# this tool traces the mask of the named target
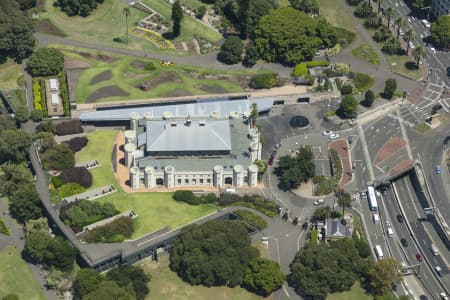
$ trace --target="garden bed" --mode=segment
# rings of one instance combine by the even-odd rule
[[[184,89],[179,88],[179,89],[172,90],[167,93],[161,95],[161,96],[166,97],[179,97],[192,96],[193,94],[188,91]]]
[[[93,85],[100,82],[105,81],[111,80],[111,70],[107,70],[97,75],[93,78],[91,80],[90,84]]]
[[[182,83],[182,79],[175,72],[169,71],[168,72],[164,72],[162,73],[157,77],[153,79],[141,82],[138,86],[141,90],[146,91],[147,91],[156,87],[159,85],[166,83]]]
[[[195,87],[203,91],[204,91],[209,94],[221,94],[228,93],[228,91],[222,87],[217,85],[208,85],[204,84],[206,85],[199,85]]]
[[[108,86],[100,88],[91,93],[86,100],[86,103],[92,103],[97,102],[95,101],[102,98],[115,97],[123,97],[130,96],[128,95],[130,94],[123,90],[119,87],[115,85],[110,85],[112,86]]]

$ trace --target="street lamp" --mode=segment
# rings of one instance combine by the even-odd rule
[[[420,9],[423,10],[428,9],[427,16],[427,21],[429,21],[429,17],[431,6],[426,6],[428,7],[424,7]]]

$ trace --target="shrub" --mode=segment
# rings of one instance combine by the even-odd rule
[[[157,69],[156,68],[154,64],[152,63],[154,62],[148,62],[144,65],[144,69],[148,71],[152,71]]]
[[[353,87],[351,85],[347,84],[343,85],[342,85],[340,89],[342,94],[343,95],[347,95],[352,93],[353,89]]]
[[[82,186],[76,183],[65,183],[58,188],[58,194],[60,198],[64,198],[67,197],[84,192],[86,190]]]
[[[63,104],[64,114],[65,117],[69,117],[70,115],[70,102],[68,90],[67,77],[65,72],[62,72],[59,77],[59,79],[60,87],[59,85],[60,95],[62,99]]]
[[[31,111],[30,116],[31,119],[36,122],[41,121],[43,118],[43,114],[42,110],[38,109],[35,109]]]
[[[110,223],[102,226],[97,227],[90,231],[84,236],[84,240],[89,243],[100,243],[98,242],[107,243],[122,242],[126,238],[130,238],[134,230],[133,221],[131,217],[122,216],[118,218]]]
[[[174,193],[173,198],[174,200],[179,201],[185,202],[192,205],[206,204],[211,203],[216,203],[218,200],[215,194],[211,193],[204,195],[199,196],[195,196],[192,191],[189,191],[179,190]]]
[[[250,226],[255,227],[260,230],[266,228],[267,226],[267,222],[261,217],[249,211],[243,210],[237,210],[233,212],[233,213],[237,215],[243,219],[243,221],[250,225]]]
[[[278,78],[276,74],[272,73],[273,74],[260,74],[252,76],[252,77],[249,83],[249,86],[254,89],[259,89],[270,88],[274,87],[277,83]]]
[[[361,103],[363,106],[367,107],[371,107],[375,99],[375,95],[373,91],[369,89],[370,90],[367,90],[365,94],[364,99]]]
[[[47,170],[63,170],[71,168],[74,166],[75,162],[74,154],[70,149],[68,145],[63,143],[64,144],[58,144],[53,147],[46,150],[42,155],[42,159],[44,166]]]
[[[315,67],[326,67],[330,65],[330,62],[326,60],[312,60],[314,61],[307,62],[307,66],[310,68]]]
[[[242,206],[246,207],[253,208],[270,217],[276,216],[278,213],[278,206],[274,203],[259,196],[255,195],[247,195],[241,196],[234,194],[221,194],[219,200],[219,206]]]
[[[66,143],[74,153],[80,151],[83,147],[87,145],[88,139],[85,137],[76,137],[63,143]]]
[[[63,70],[64,62],[64,54],[57,49],[53,48],[38,48],[33,54],[27,63],[27,66],[30,72],[34,76],[54,76],[59,74]]]
[[[81,227],[94,223],[103,219],[111,217],[119,213],[119,211],[115,208],[113,204],[109,203],[105,203],[103,204],[98,202],[85,200],[74,202],[64,206],[60,210],[60,217],[66,224]]]
[[[64,183],[76,183],[80,185],[85,188],[89,188],[92,184],[92,176],[90,172],[84,167],[72,167],[74,168],[67,169],[63,171],[62,172],[59,177],[62,181]]]
[[[292,75],[295,77],[299,77],[306,76],[308,73],[308,67],[306,63],[299,63],[301,64],[297,64],[293,70]]]
[[[56,134],[61,136],[65,135],[82,133],[83,131],[82,125],[80,120],[78,119],[74,119],[72,120],[60,123],[56,125]]]
[[[335,177],[340,181],[342,174],[342,170],[343,172],[341,161],[338,152],[334,149],[330,149],[329,152],[331,163],[333,175]]]
[[[310,233],[310,243],[316,245],[318,241],[318,230],[316,229],[312,229]]]
[[[370,76],[367,74],[361,73],[357,73],[353,75],[353,82],[355,86],[356,89],[361,92],[366,90],[370,88],[374,83],[374,79]]]
[[[196,9],[195,10],[195,14],[196,18],[202,20],[200,19],[204,19],[203,18],[206,13],[206,9],[207,10],[206,6],[201,6]]]
[[[397,84],[395,79],[394,78],[390,78],[385,81],[385,86],[383,94],[383,98],[390,99],[392,98],[394,94],[397,87]]]
[[[41,92],[39,83],[37,79],[33,79],[32,89],[33,89],[34,104],[34,108],[37,110],[42,110],[41,96]]]
[[[53,133],[53,135],[56,131],[56,129],[52,121],[47,121],[47,122],[39,124],[38,128],[37,126],[37,131],[40,132],[46,132]]]
[[[51,178],[51,182],[55,188],[57,188],[61,187],[64,183],[60,177],[58,176],[52,176]]]
[[[217,59],[221,62],[230,65],[235,64],[241,61],[241,56],[244,48],[243,45],[242,41],[239,37],[235,36],[229,36],[225,41],[220,50],[217,56]]]

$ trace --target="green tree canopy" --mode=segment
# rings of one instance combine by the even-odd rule
[[[19,300],[19,297],[15,294],[8,294],[4,296],[3,295],[2,300]]]
[[[29,118],[30,116],[29,112],[26,106],[21,105],[17,107],[15,113],[15,117],[17,122],[20,123],[26,122]]]
[[[31,111],[30,116],[31,119],[36,122],[41,121],[43,118],[43,112],[41,110],[37,110],[35,109]]]
[[[369,89],[365,92],[364,99],[364,100],[360,103],[366,107],[371,107],[375,99],[375,95],[373,91]]]
[[[21,164],[8,164],[1,167],[0,176],[0,194],[7,196],[11,196],[15,192],[21,188],[24,184],[29,183],[32,178],[32,174],[28,168]]]
[[[340,105],[338,109],[337,113],[344,118],[351,118],[356,117],[358,109],[359,103],[354,97],[353,95],[346,95],[341,101]]]
[[[74,287],[75,295],[80,299],[81,299],[88,294],[96,289],[103,280],[103,276],[94,270],[89,268],[85,268],[80,270],[77,272],[73,287]]]
[[[401,267],[400,263],[392,258],[388,258],[390,259],[385,259],[376,261],[369,269],[368,273],[368,277],[371,291],[375,295],[382,295],[390,292],[393,284],[402,281]]]
[[[122,265],[110,271],[107,275],[107,279],[116,282],[118,286],[124,288],[129,287],[134,290],[137,300],[143,300],[149,292],[148,286],[147,285],[150,281],[151,277],[144,272],[142,268],[126,265]]]
[[[56,6],[60,7],[62,11],[66,13],[68,16],[72,16],[79,15],[83,17],[85,17],[89,15],[93,10],[97,8],[98,3],[102,3],[105,1],[103,0],[56,0],[54,4]]]
[[[294,157],[289,156],[285,156],[281,157],[279,161],[278,166],[275,171],[279,178],[280,182],[280,187],[284,189],[291,189],[295,188],[299,186],[301,182],[304,182],[313,177],[315,172],[312,150],[310,146],[305,146],[298,149],[298,154]]]
[[[174,38],[179,36],[181,32],[181,21],[183,17],[183,12],[180,1],[179,2],[178,0],[174,2],[172,6],[172,13],[171,17],[173,22],[173,27],[172,34]]]
[[[249,43],[245,48],[245,55],[243,61],[242,59],[242,64],[246,67],[252,67],[256,64],[259,57],[258,51],[254,43]]]
[[[438,17],[437,22],[431,24],[431,37],[435,43],[435,44],[444,49],[448,49],[450,46],[450,16],[442,16]]]
[[[0,115],[0,132],[1,132],[8,129],[11,130],[15,130],[16,128],[16,124],[15,120],[8,115]]]
[[[28,220],[37,218],[41,216],[41,212],[40,199],[39,195],[36,190],[35,186],[31,183],[26,183],[28,184],[24,184],[12,194],[9,198],[9,208],[11,215],[19,221],[23,223]]]
[[[238,285],[242,282],[246,266],[253,259],[259,256],[258,250],[250,245],[250,240],[246,228],[242,223],[234,221],[211,221],[199,226],[197,225],[190,226],[183,230],[171,249],[170,260],[170,266],[172,270],[177,272],[179,276],[189,283],[194,285],[201,284],[208,286],[213,286],[226,285],[232,287]]]
[[[27,63],[28,68],[30,72],[33,76],[54,76],[59,74],[63,70],[64,64],[64,54],[60,50],[53,48],[38,48],[33,54],[30,59]]]
[[[318,48],[325,44],[327,47],[334,45],[336,41],[335,35],[331,26],[323,18],[312,18],[303,12],[294,9],[290,7],[285,7],[271,11],[260,19],[258,25],[255,29],[254,36],[255,45],[261,58],[269,62],[279,62],[286,65],[293,65],[305,60],[311,60]],[[327,44],[335,42],[332,45]],[[320,21],[320,28],[318,25]]]
[[[383,94],[383,97],[387,99],[391,99],[393,96],[396,90],[397,86],[396,80],[393,78],[388,78],[385,82],[385,86]]]
[[[83,296],[83,300],[97,300],[104,299],[125,300],[132,300],[136,299],[133,290],[130,288],[127,289],[119,287],[116,282],[110,281],[104,281],[98,285],[96,289],[91,292],[84,297]]]
[[[69,146],[65,143],[60,143],[62,144],[57,144],[53,147],[47,150],[41,155],[45,168],[49,170],[63,170],[68,169],[73,167],[75,163],[74,155]]]
[[[315,15],[319,13],[319,4],[318,0],[289,0],[289,2],[294,9],[300,10],[308,14],[312,14]]]
[[[20,130],[4,130],[0,132],[0,164],[3,164],[5,162],[23,162],[27,159],[28,150],[31,144],[31,136],[27,132]]]
[[[342,214],[344,215],[346,206],[347,207],[350,207],[351,205],[351,197],[350,193],[346,192],[340,192],[336,194],[337,198],[337,202],[342,208],[343,209]]]
[[[281,288],[285,279],[285,274],[281,270],[279,264],[271,260],[264,258],[258,258],[251,261],[246,268],[244,277],[243,282],[243,286],[247,289],[259,295],[266,296],[270,295],[273,292]]]
[[[243,45],[242,41],[239,37],[235,36],[229,36],[225,41],[221,47],[219,52],[217,56],[217,59],[222,62],[230,65],[239,63],[241,61],[241,57],[243,50]]]

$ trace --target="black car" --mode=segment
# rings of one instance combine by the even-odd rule
[[[408,245],[408,243],[406,239],[405,238],[401,238],[401,240],[400,240],[402,245],[405,247],[409,246]]]
[[[402,215],[400,214],[398,214],[397,217],[398,222],[403,223],[404,219]]]

